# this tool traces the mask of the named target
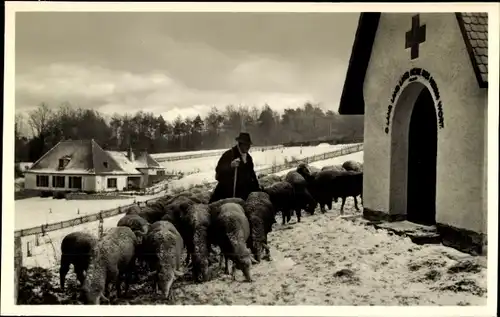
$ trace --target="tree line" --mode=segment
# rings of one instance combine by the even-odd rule
[[[222,110],[213,107],[205,117],[199,116],[183,118],[178,116],[172,120],[166,120],[161,115],[157,116],[150,112],[139,111],[134,114],[115,114],[108,120],[100,112],[90,109],[76,108],[67,103],[54,108],[43,102],[38,107],[25,115],[17,113],[15,123],[15,162],[34,162],[61,140],[94,139],[103,149],[124,151],[131,147],[135,150],[145,150],[151,153],[158,153],[201,150],[206,149],[226,148],[232,145],[237,134],[242,131],[250,132],[254,145],[271,145],[321,139],[342,142],[363,138],[363,116],[342,116],[330,110],[325,112],[317,105],[307,103],[300,107],[285,109],[281,115],[267,104],[260,108],[228,105]],[[22,135],[20,127],[27,124],[31,131],[31,137]]]

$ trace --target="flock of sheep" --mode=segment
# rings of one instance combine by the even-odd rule
[[[186,273],[181,271],[182,263],[181,255],[185,246],[187,253],[185,263],[196,283],[211,280],[210,265],[217,262],[216,254],[220,255],[219,267],[225,259],[224,273],[229,274],[229,259],[233,265],[232,275],[235,280],[237,270],[242,271],[246,281],[251,282],[251,266],[258,263],[263,259],[271,260],[267,237],[272,228],[277,213],[281,212],[284,224],[290,221],[294,210],[299,223],[302,210],[312,214],[319,203],[322,212],[326,212],[325,207],[332,208],[332,201],[342,197],[341,215],[346,197],[353,197],[358,211],[357,196],[362,196],[362,163],[347,161],[341,166],[325,166],[321,170],[302,164],[282,178],[274,175],[259,177],[261,191],[251,193],[246,200],[238,198],[227,198],[208,204],[211,193],[208,189],[195,188],[173,196],[165,196],[144,207],[132,206],[119,221],[116,227],[108,229],[101,239],[85,232],[74,232],[67,235],[61,243],[60,285],[63,290],[66,276],[72,263],[81,286],[83,301],[88,304],[98,304],[109,295],[109,283],[115,283],[116,297],[121,297],[121,283],[125,282],[125,294],[138,272],[138,264],[148,269],[148,276],[153,278],[153,288],[157,293],[158,287],[165,298],[171,298],[170,288],[175,280]],[[212,246],[219,246],[218,254]]]

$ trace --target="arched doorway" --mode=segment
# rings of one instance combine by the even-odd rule
[[[423,89],[416,101],[410,118],[408,142],[408,176],[407,199],[407,220],[417,223],[430,225],[435,224],[436,208],[436,174],[437,152],[437,118],[433,99],[428,89]]]
[[[391,135],[391,178],[390,209],[392,215],[405,215],[407,220],[416,223],[430,225],[435,224],[436,214],[436,182],[437,150],[437,117],[433,97],[425,85],[419,82],[413,82],[406,87],[400,96],[395,107]]]

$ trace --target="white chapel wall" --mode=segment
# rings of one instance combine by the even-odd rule
[[[401,76],[412,68],[419,67],[428,71],[435,80],[440,92],[444,116],[444,129],[438,129],[437,206],[437,222],[480,232],[484,231],[483,203],[484,181],[483,173],[485,140],[484,135],[486,121],[484,108],[487,103],[487,90],[479,87],[454,13],[420,13],[420,25],[426,24],[426,41],[420,45],[418,58],[412,61],[410,57],[410,49],[405,49],[405,34],[411,27],[413,13],[386,13],[381,15],[373,50],[364,85],[365,108],[364,149],[365,164],[364,203],[366,208],[389,212],[390,196],[390,171],[391,133],[385,133],[387,111],[393,91]]]

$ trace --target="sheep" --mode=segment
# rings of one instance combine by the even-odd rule
[[[228,272],[228,260],[232,261],[234,266],[232,272],[233,280],[236,280],[236,269],[242,270],[247,282],[252,282],[250,270],[252,263],[256,263],[252,256],[250,251],[247,247],[247,242],[250,235],[250,226],[242,206],[236,203],[225,203],[220,207],[220,211],[214,224],[215,240],[219,246],[226,260],[226,272]]]
[[[156,222],[149,226],[149,230],[144,241],[144,246],[148,255],[147,260],[151,269],[153,270],[154,277],[153,288],[156,293],[160,289],[166,299],[172,300],[172,294],[170,291],[172,285],[176,278],[185,275],[180,271],[181,263],[181,255],[184,243],[180,234],[174,225],[167,221],[162,220]]]
[[[337,176],[345,172],[346,171],[339,171],[335,169],[329,169],[319,172],[314,178],[314,179],[309,186],[310,191],[314,199],[319,205],[322,213],[326,213],[325,206],[332,210],[332,200],[337,201],[339,197],[336,192],[336,187],[334,181]]]
[[[122,226],[129,227],[134,232],[138,239],[139,243],[142,241],[142,237],[146,235],[147,233],[149,224],[147,220],[142,217],[138,214],[132,214],[134,213],[130,214],[125,215],[118,221],[117,226]]]
[[[212,222],[216,219],[219,214],[221,210],[221,206],[225,204],[230,202],[232,203],[236,203],[243,207],[244,207],[246,201],[242,199],[237,197],[233,197],[231,198],[227,198],[216,201],[209,204],[209,210],[212,220]]]
[[[135,260],[135,250],[137,243],[137,238],[131,228],[119,226],[119,227],[110,228],[98,243],[94,249],[85,280],[82,288],[88,304],[95,304],[99,305],[100,298],[104,298],[107,302],[109,294],[108,284],[114,282],[116,286],[117,297],[121,297],[121,283],[124,277],[125,283],[125,293],[127,293],[129,287],[131,274]]]
[[[343,215],[345,211],[343,211],[346,198],[351,196],[354,200],[356,210],[359,211],[359,209],[357,201],[357,197],[359,194],[362,201],[363,181],[363,172],[359,171],[346,171],[334,179],[333,185],[336,196],[342,198],[342,202],[340,210],[340,214]]]
[[[211,223],[210,213],[208,205],[202,204],[193,204],[188,208],[185,216],[182,220],[182,227],[185,228],[186,236],[184,239],[188,252],[191,256],[193,267],[192,265],[193,279],[196,281],[209,281],[209,275],[208,269],[209,263],[209,253],[211,250],[211,242],[209,239],[209,230]]]
[[[262,175],[260,179],[259,177],[259,183],[261,187],[267,187],[273,184],[273,183],[282,181],[282,178],[278,176],[272,174],[270,175]]]
[[[273,184],[267,187],[263,188],[263,191],[268,194],[274,208],[276,212],[281,211],[282,217],[282,225],[290,221],[292,210],[294,210],[295,196],[295,192],[293,187],[290,183],[281,181]],[[300,216],[298,216],[298,222],[300,222]]]
[[[73,265],[77,278],[81,285],[83,285],[85,277],[84,273],[87,271],[93,250],[97,243],[97,238],[89,233],[79,231],[77,232],[73,232],[65,236],[62,241],[61,244],[60,277],[60,286],[63,291],[65,288],[65,280],[71,264]]]
[[[285,180],[293,186],[295,194],[295,210],[298,218],[301,218],[301,209],[307,210],[310,214],[314,214],[314,208],[316,203],[311,194],[308,188],[311,177],[306,175],[308,179],[306,180],[302,174],[295,170],[296,171],[291,171],[286,175]]]
[[[267,260],[270,260],[270,251],[267,239],[267,234],[271,231],[272,226],[275,222],[275,211],[269,195],[264,192],[253,192],[249,194],[245,204],[244,210],[250,225],[250,236],[248,242],[250,248],[257,263],[261,261],[261,250],[265,248]]]
[[[313,195],[320,205],[321,211],[326,212],[324,207],[325,205],[330,209],[332,209],[332,200],[333,198],[336,202],[338,198],[342,198],[341,215],[343,215],[343,208],[345,203],[345,199],[350,196],[353,196],[355,200],[355,206],[358,211],[357,201],[355,197],[358,195],[362,195],[362,172],[346,171],[327,170],[319,173],[315,179],[312,188]]]
[[[362,172],[363,170],[363,163],[358,162],[351,160],[347,160],[349,161],[344,162],[342,166],[345,170],[349,171],[353,171]]]

